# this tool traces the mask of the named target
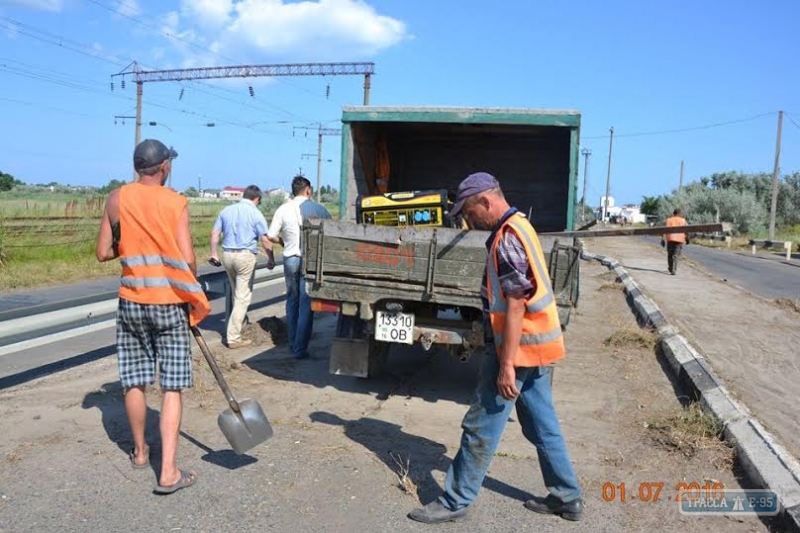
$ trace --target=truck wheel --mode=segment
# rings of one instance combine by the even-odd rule
[[[367,341],[368,345],[368,379],[375,379],[380,377],[385,370],[391,345],[388,343],[377,341],[373,338],[369,337]]]

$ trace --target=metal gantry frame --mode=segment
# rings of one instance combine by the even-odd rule
[[[236,78],[294,76],[319,76],[364,75],[364,88],[363,105],[368,105],[371,85],[371,77],[374,72],[374,63],[370,62],[306,63],[276,64],[245,65],[159,70],[144,70],[135,60],[122,71],[111,76],[113,89],[115,79],[120,78],[122,87],[129,78],[136,84],[136,113],[135,146],[140,143],[143,88],[144,83],[157,82]],[[138,177],[134,174],[134,180]]]

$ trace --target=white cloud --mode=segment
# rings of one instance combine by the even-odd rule
[[[136,0],[119,0],[119,5],[117,8],[118,13],[125,16],[134,17],[138,16],[142,13],[142,9]]]
[[[256,60],[265,56],[288,58],[299,61],[308,60],[335,60],[348,61],[372,56],[410,37],[403,22],[379,13],[363,0],[327,0],[290,2],[281,0],[182,0],[180,21],[175,17],[169,20],[172,34],[190,36],[194,42],[204,47],[212,47],[217,55],[213,62],[227,62],[219,57],[234,57],[242,61]],[[203,31],[193,31],[191,27],[201,27]],[[178,30],[179,23],[189,29]],[[195,48],[192,52],[196,56],[199,50]],[[191,63],[197,58],[187,58]]]
[[[204,27],[219,28],[224,26],[230,22],[230,18],[233,10],[233,0],[181,0],[181,10],[185,16],[192,18],[199,24]]]
[[[63,0],[0,0],[0,4],[9,4],[38,10],[59,12],[63,7]]]

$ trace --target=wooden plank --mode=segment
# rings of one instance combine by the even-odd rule
[[[620,228],[611,230],[581,231],[548,232],[540,234],[543,236],[551,236],[579,238],[607,237],[620,236],[651,235],[662,235],[670,233],[692,233],[707,232],[730,231],[730,223],[713,223],[711,224],[700,224],[681,226],[675,226],[669,227],[665,226],[642,228]]]

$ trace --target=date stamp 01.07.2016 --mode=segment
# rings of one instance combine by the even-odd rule
[[[602,499],[609,503],[624,503],[634,501],[653,503],[665,501],[676,502],[681,513],[698,515],[721,514],[744,514],[760,516],[773,516],[779,513],[780,507],[777,496],[773,491],[757,489],[729,489],[719,482],[707,480],[703,482],[691,482],[683,481],[671,484],[659,481],[647,481],[631,484],[623,482],[606,482],[602,488]]]

